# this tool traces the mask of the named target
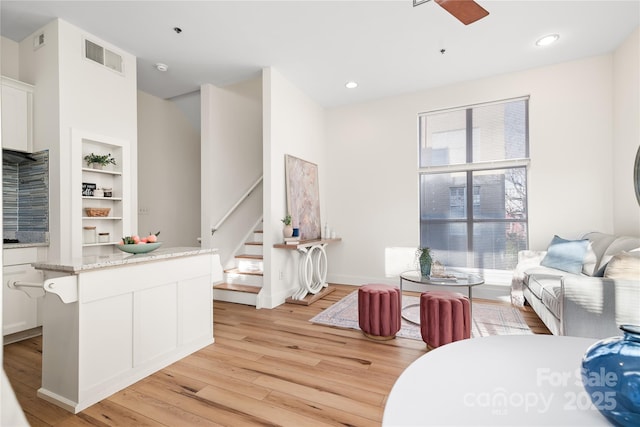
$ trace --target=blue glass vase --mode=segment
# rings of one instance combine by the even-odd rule
[[[600,341],[591,346],[586,352],[582,361],[581,377],[586,390],[594,405],[609,421],[619,426],[640,426],[640,326],[634,325],[623,325],[619,328],[624,332],[623,336],[612,337]]]
[[[423,277],[429,277],[431,273],[431,269],[432,263],[430,262],[425,262],[421,261],[420,263],[421,275]]]

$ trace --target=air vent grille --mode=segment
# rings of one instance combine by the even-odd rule
[[[34,37],[34,50],[40,47],[45,44],[45,37],[44,33],[40,33]]]
[[[117,72],[122,73],[122,56],[111,51],[89,40],[85,39],[85,57]]]

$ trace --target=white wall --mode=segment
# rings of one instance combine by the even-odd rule
[[[633,182],[633,169],[636,153],[640,146],[640,29],[636,29],[634,33],[617,49],[613,56],[614,101],[613,106],[614,115],[613,152],[613,183],[614,211],[614,232],[621,235],[640,235],[640,207],[635,197]]]
[[[122,140],[129,141],[131,157],[128,161],[131,185],[129,211],[123,213],[130,217],[133,230],[137,228],[137,100],[136,57],[62,20],[53,21],[20,42],[20,79],[36,86],[34,97],[34,149],[50,149],[50,247],[49,256],[53,258],[71,256],[73,244],[80,245],[81,224],[72,224],[70,195],[72,190],[71,171],[71,130],[75,129]],[[84,36],[123,56],[124,76],[83,57],[83,40]],[[33,35],[45,32],[45,45],[33,50]]]
[[[612,55],[605,55],[537,69],[487,78],[361,104],[334,108],[327,112],[327,161],[331,169],[327,182],[328,220],[344,241],[332,250],[329,281],[354,284],[378,281],[396,283],[397,279],[385,278],[385,249],[393,247],[416,247],[419,243],[419,220],[417,160],[417,114],[426,111],[530,95],[530,147],[531,165],[529,177],[529,229],[530,249],[544,249],[555,233],[571,238],[592,230],[613,232],[613,197],[611,193],[613,120],[612,113]]]
[[[283,303],[297,287],[297,266],[298,252],[273,248],[273,244],[282,242],[282,225],[281,220],[286,214],[285,167],[285,153],[318,164],[321,218],[326,218],[327,206],[327,182],[330,171],[326,156],[325,137],[325,120],[324,109],[288,81],[275,68],[265,68],[263,72],[264,126],[264,172],[265,176],[264,213],[264,285],[258,299],[258,307],[271,308]],[[281,270],[284,278],[279,279]]]
[[[138,203],[139,209],[137,230],[130,230],[128,235],[137,234],[143,236],[151,232],[161,231],[159,238],[163,245],[172,247],[191,246],[199,246],[197,239],[200,235],[200,129],[195,129],[173,101],[165,100],[138,90]]]
[[[19,44],[12,40],[0,36],[0,67],[1,75],[19,80]]]
[[[57,258],[61,252],[61,233],[63,218],[59,213],[61,208],[62,201],[60,197],[61,190],[59,177],[62,169],[60,163],[60,96],[59,73],[58,21],[54,20],[39,30],[37,34],[43,32],[45,37],[45,44],[34,50],[33,45],[33,35],[27,37],[20,42],[20,80],[34,85],[33,110],[34,125],[33,130],[33,143],[34,151],[49,149],[49,220],[50,244],[48,256]],[[71,239],[67,234],[64,244],[68,245]]]
[[[7,377],[2,370],[0,381],[0,424],[5,425],[17,425],[22,424],[26,425],[26,420],[16,399],[13,391]],[[0,62],[1,74],[14,79],[19,80],[18,65],[18,43],[0,36]],[[0,293],[0,319],[3,311],[2,299],[2,293]],[[4,358],[2,352],[0,352],[0,366]],[[2,272],[0,269],[0,283],[4,283],[2,276]],[[0,227],[3,221],[0,217]]]
[[[260,77],[220,89],[208,83],[201,87],[201,114],[202,120],[201,165],[202,198],[201,217],[202,246],[219,248],[222,263],[225,267],[232,258],[239,242],[243,242],[262,214],[262,187],[257,188],[250,196],[212,237],[211,230],[262,174],[263,153],[262,138],[262,83]]]

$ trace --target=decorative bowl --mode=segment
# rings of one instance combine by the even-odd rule
[[[147,253],[152,251],[160,247],[162,243],[160,241],[155,243],[128,244],[122,245],[120,244],[116,245],[119,250],[129,253],[134,254],[138,254]]]

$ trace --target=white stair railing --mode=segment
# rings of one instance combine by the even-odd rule
[[[240,198],[227,212],[211,229],[211,235],[213,236],[214,234],[228,218],[242,203],[243,201],[247,199],[250,194],[254,191],[263,180],[263,175],[261,175],[254,183]]]

